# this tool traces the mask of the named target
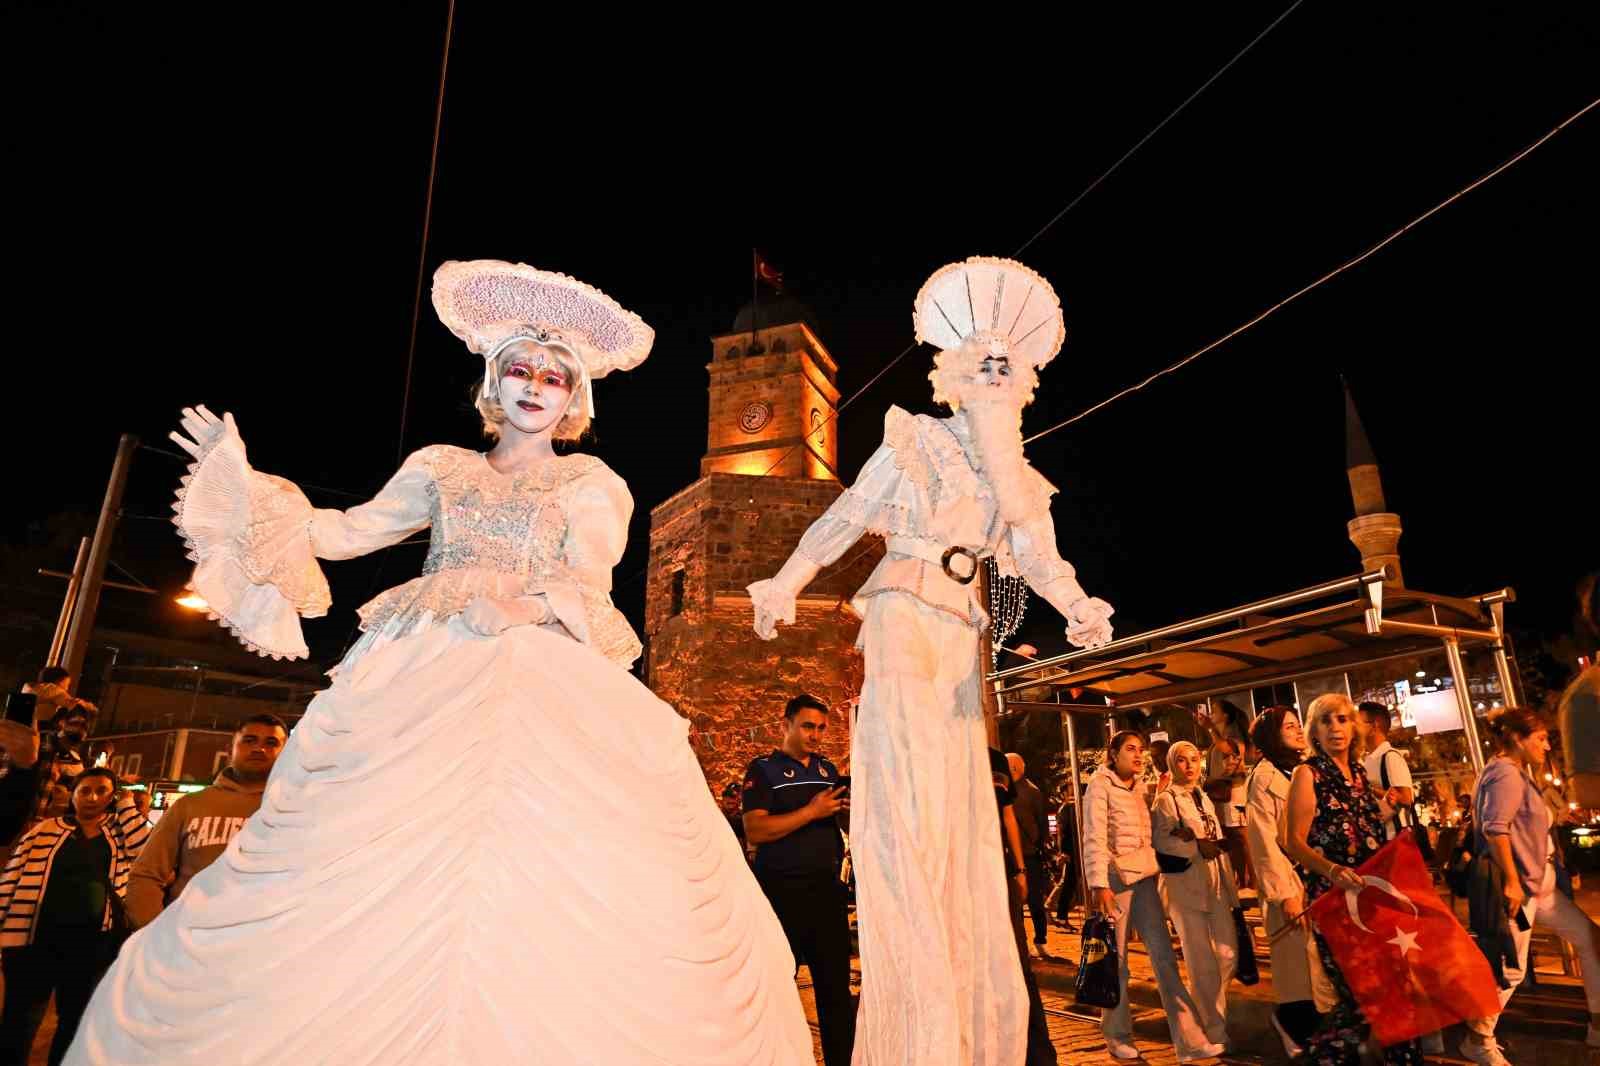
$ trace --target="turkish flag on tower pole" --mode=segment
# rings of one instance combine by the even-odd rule
[[[781,292],[783,287],[783,275],[781,271],[775,270],[758,252],[754,250],[755,274],[756,279],[769,285],[777,292]]]
[[[1385,1046],[1402,1043],[1461,1021],[1500,1013],[1499,987],[1481,950],[1440,899],[1411,832],[1403,832],[1356,870],[1366,884],[1360,892],[1335,887],[1321,895],[1308,912],[1330,949],[1378,1042]]]

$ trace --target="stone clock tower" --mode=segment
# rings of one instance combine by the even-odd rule
[[[837,449],[831,422],[839,397],[835,382],[837,367],[809,323],[810,313],[796,301],[781,297],[778,303],[759,306],[761,318],[781,323],[753,330],[756,307],[747,307],[735,320],[732,333],[714,338],[710,377],[710,414],[707,453],[701,464],[701,474],[726,473],[837,481]]]
[[[862,661],[853,646],[858,620],[845,603],[882,555],[881,543],[869,537],[821,575],[799,600],[797,623],[768,643],[755,638],[746,585],[775,574],[807,528],[842,491],[837,469],[836,364],[822,343],[810,312],[791,297],[742,309],[729,333],[711,338],[708,449],[701,462],[701,478],[652,510],[646,603],[647,677],[650,688],[691,720],[691,742],[715,792],[739,777],[750,759],[778,746],[782,706],[792,695],[809,691],[835,708],[825,752],[838,764],[848,752],[847,700],[860,691]]]

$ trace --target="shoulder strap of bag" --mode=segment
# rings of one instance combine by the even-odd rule
[[[106,893],[108,907],[111,912],[111,932],[124,933],[131,931],[132,927],[122,897],[116,892],[110,870],[115,868],[122,849],[119,840],[115,840],[102,829],[111,851],[111,863],[109,868],[100,871],[100,881]]]
[[[1408,827],[1414,824],[1414,816],[1410,805],[1398,805],[1394,820],[1399,827]],[[1386,792],[1391,787],[1387,763],[1389,756],[1397,753],[1392,748],[1384,753],[1380,760],[1380,778],[1382,786]]]

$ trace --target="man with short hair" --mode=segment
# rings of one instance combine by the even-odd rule
[[[22,692],[36,696],[34,720],[35,724],[46,722],[53,724],[57,715],[63,711],[77,709],[91,716],[98,711],[94,704],[76,697],[70,691],[72,680],[71,674],[62,666],[45,666],[34,683],[23,685]]]
[[[850,1066],[855,1037],[855,1004],[849,991],[851,948],[846,891],[839,878],[843,852],[838,815],[849,816],[848,779],[841,778],[835,766],[819,753],[830,720],[828,706],[814,696],[805,693],[790,700],[785,707],[782,747],[750,763],[743,785],[743,818],[748,840],[756,846],[754,865],[756,875],[783,928],[798,963],[804,961],[811,971],[826,1066]]]
[[[125,902],[130,923],[137,929],[154,920],[167,905],[178,897],[192,878],[220,857],[231,840],[258,809],[271,770],[289,734],[282,720],[271,714],[257,714],[243,721],[234,735],[228,763],[210,787],[181,797],[167,810],[154,829],[131,872]]]
[[[1415,788],[1409,767],[1403,753],[1391,745],[1388,738],[1392,728],[1391,710],[1382,704],[1368,701],[1359,704],[1358,709],[1368,734],[1369,751],[1363,760],[1369,786],[1396,813],[1385,822],[1385,840],[1392,840],[1402,826],[1402,807],[1410,811],[1415,801]],[[1408,818],[1415,819],[1412,812]]]
[[[1049,886],[1044,865],[1045,853],[1050,837],[1046,800],[1040,789],[1025,777],[1026,764],[1020,754],[1012,752],[1005,755],[1015,794],[1014,809],[1020,837],[1027,885],[1026,900],[1034,931],[1033,941],[1036,952],[1041,958],[1047,957],[1048,921],[1045,905],[1045,896]]]

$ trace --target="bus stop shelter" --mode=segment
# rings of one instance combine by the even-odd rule
[[[1268,686],[1294,684],[1297,695],[1319,680],[1318,691],[1349,691],[1350,671],[1391,661],[1443,653],[1473,772],[1482,773],[1484,752],[1464,656],[1488,655],[1503,703],[1517,703],[1513,666],[1504,641],[1504,607],[1516,598],[1509,588],[1470,598],[1442,596],[1386,584],[1389,574],[1381,568],[1116,640],[1098,648],[1073,651],[989,674],[1002,716],[1043,712],[1061,716],[1074,798],[1081,793],[1076,722],[1081,718],[1165,705],[1191,703]]]

